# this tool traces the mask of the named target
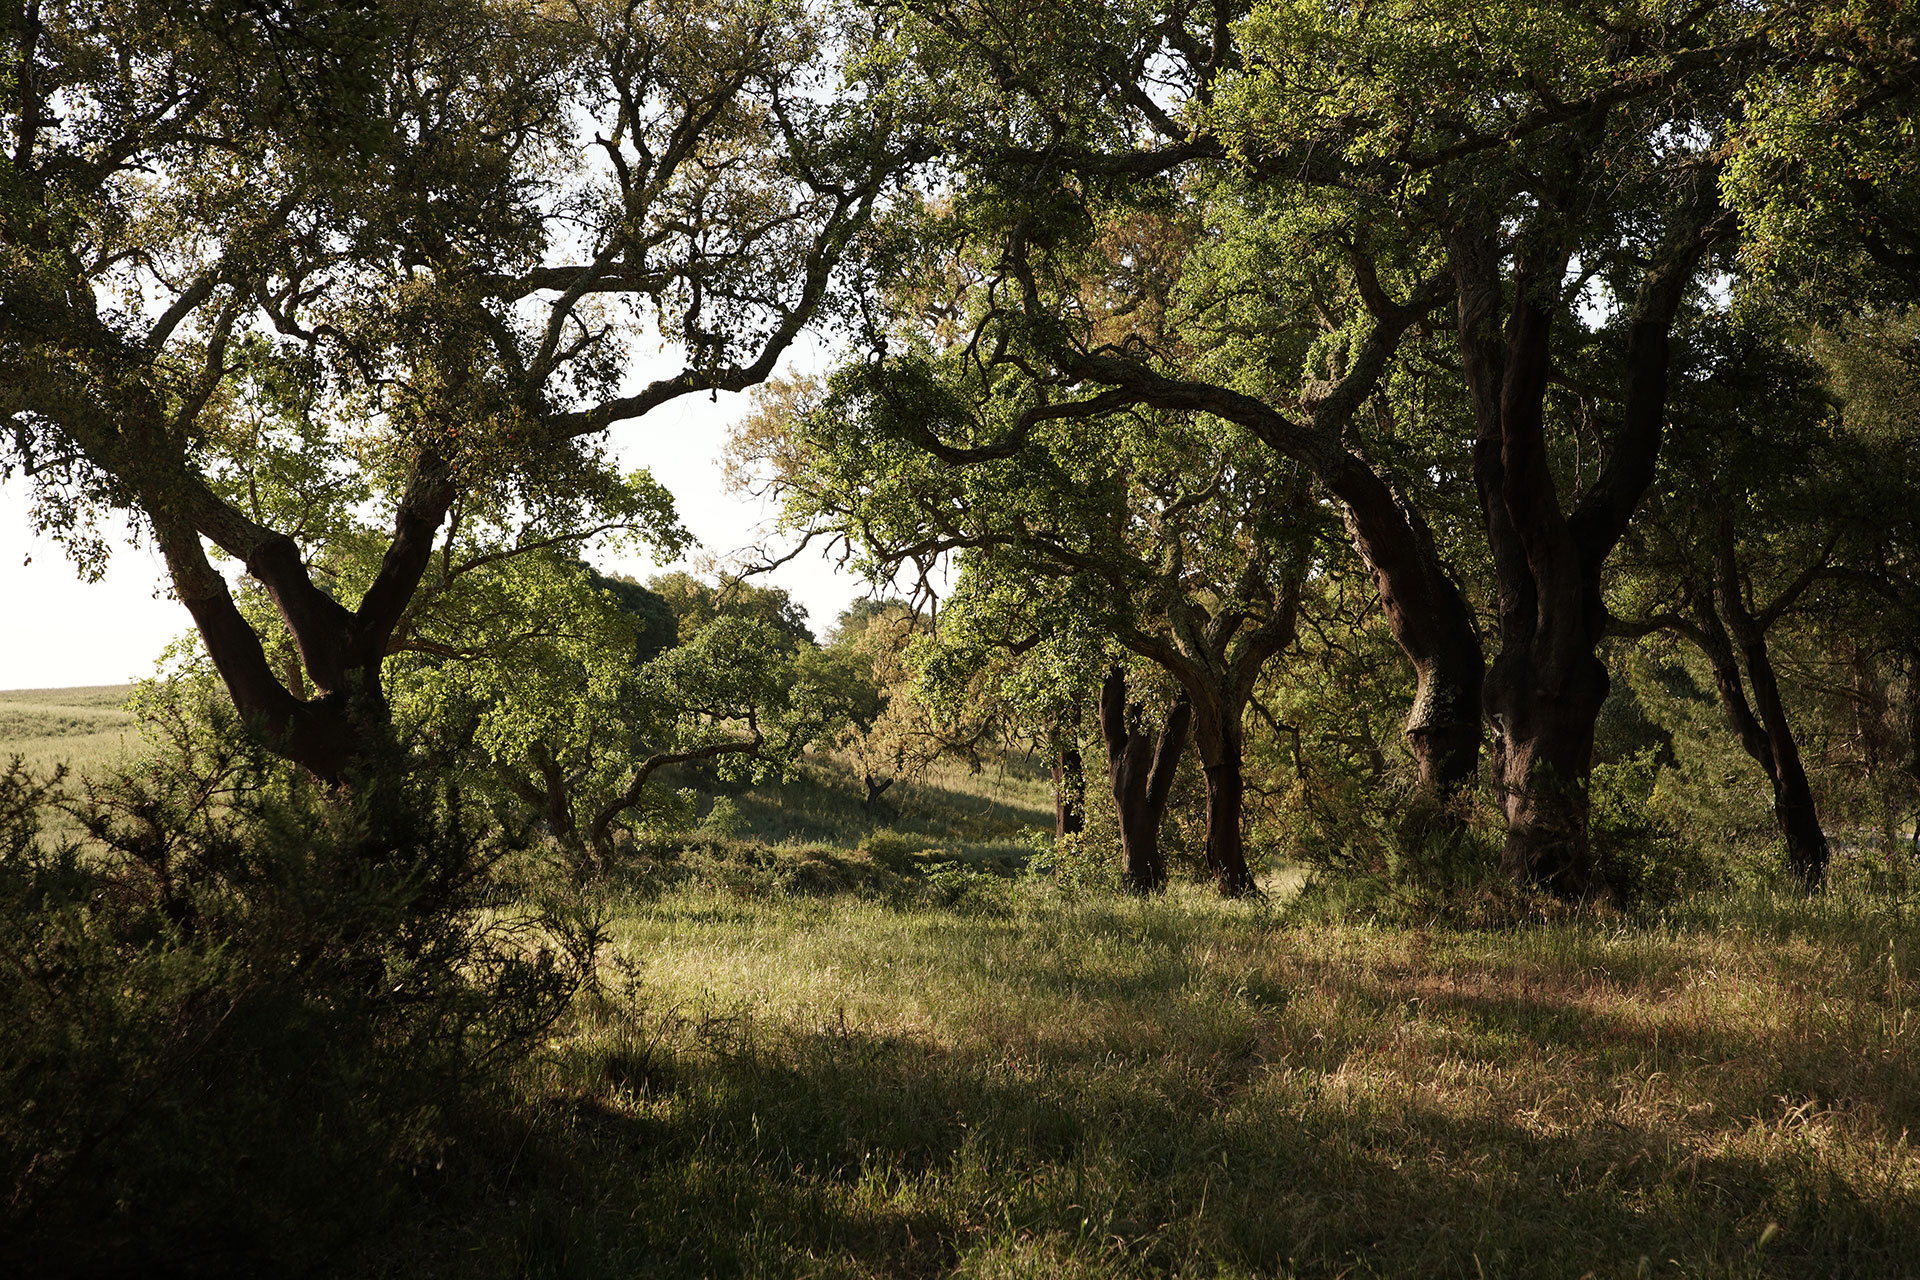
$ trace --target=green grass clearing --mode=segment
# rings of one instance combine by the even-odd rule
[[[1000,879],[946,905],[901,905],[870,880],[833,897],[782,894],[771,853],[755,879],[693,875],[668,892],[612,895],[605,995],[587,1001],[524,1077],[520,1129],[446,1164],[465,1210],[435,1219],[394,1256],[390,1273],[586,1276],[1899,1276],[1920,1273],[1920,1169],[1907,1135],[1920,1126],[1914,938],[1909,915],[1861,900],[1712,903],[1652,921],[1580,920],[1491,933],[1323,924],[1272,906],[1222,903],[1196,886],[1148,903]]]

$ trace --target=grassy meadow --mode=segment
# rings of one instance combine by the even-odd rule
[[[1920,1079],[1912,903],[1840,893],[1820,902],[1764,895],[1687,905],[1650,917],[1580,915],[1496,930],[1400,927],[1329,915],[1312,894],[1228,904],[1196,884],[1146,902],[1018,871],[989,845],[935,844],[902,833],[909,820],[845,846],[723,840],[632,870],[598,900],[610,934],[600,982],[519,1076],[512,1123],[446,1156],[430,1215],[364,1263],[371,1273],[524,1276],[1594,1276],[1920,1276]],[[946,802],[968,795],[965,778],[947,779]]]
[[[124,705],[133,687],[125,684],[68,688],[0,691],[0,759],[17,754],[37,773],[44,773],[63,763],[78,775],[111,767],[137,749],[140,741],[139,725]]]
[[[438,1211],[371,1271],[514,1276],[1902,1276],[1920,1273],[1920,1166],[1907,1135],[1920,1126],[1911,917],[1878,903],[1754,898],[1641,921],[1572,919],[1497,933],[1388,928],[1317,920],[1308,907],[1223,903],[1195,886],[1146,903],[985,876],[938,901],[779,890],[779,857],[762,857],[758,877],[699,874],[662,893],[640,886],[605,900],[612,936],[603,982],[523,1073],[516,1126],[446,1158]]]
[[[979,772],[945,764],[863,812],[851,773],[823,760],[806,781],[745,791],[680,850],[633,857],[589,895],[606,934],[596,981],[450,1142],[418,1167],[392,1222],[326,1274],[470,1277],[1899,1277],[1920,1275],[1920,1066],[1915,903],[1895,894],[1842,891],[1814,901],[1762,894],[1681,903],[1658,913],[1561,914],[1498,928],[1395,925],[1334,908],[1295,872],[1269,866],[1265,901],[1225,902],[1191,882],[1154,901],[1132,900],[1031,858],[1051,817],[1045,771],[1013,756]],[[9,750],[99,763],[128,740],[120,689],[0,694]]]

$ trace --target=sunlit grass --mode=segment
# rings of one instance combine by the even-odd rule
[[[1038,828],[1053,829],[1052,787],[1045,762],[1025,754],[995,755],[977,769],[955,760],[938,760],[919,774],[902,778],[884,792],[873,809],[862,808],[855,771],[846,761],[827,755],[808,757],[806,777],[792,784],[755,787],[736,799],[745,826],[741,834],[770,843],[823,841],[851,847],[873,830],[888,829],[929,837],[932,841],[985,843],[1020,840],[1025,832]]]
[[[44,777],[63,764],[77,778],[102,777],[139,750],[142,741],[138,720],[123,707],[132,686],[117,685],[72,688],[0,691],[0,761],[18,755],[34,774]]]
[[[1315,924],[1271,906],[1223,903],[1195,886],[1146,903],[1028,883],[961,899],[959,909],[899,905],[882,895],[796,898],[694,883],[661,896],[613,903],[606,994],[586,1002],[524,1082],[533,1108],[515,1160],[468,1165],[487,1207],[448,1233],[507,1275],[1905,1275],[1920,1269],[1920,1169],[1906,1135],[1920,1124],[1911,921],[1872,901],[1763,899],[1702,905],[1651,920],[1579,919],[1492,933]]]
[[[745,829],[622,869],[593,901],[608,926],[599,982],[515,1078],[494,1119],[417,1178],[424,1193],[412,1229],[372,1244],[359,1269],[405,1276],[1903,1276],[1920,1274],[1920,1166],[1907,1135],[1920,1127],[1915,906],[1890,893],[1698,898],[1645,917],[1594,914],[1490,930],[1390,926],[1290,904],[1298,874],[1268,872],[1269,901],[1229,903],[1192,884],[1146,902],[1018,874],[1033,829],[1051,824],[1044,772],[1017,758],[977,774],[958,765],[892,790],[874,813],[831,761],[814,781],[738,797]],[[3,748],[86,772],[132,746],[132,723],[106,690],[0,695]]]

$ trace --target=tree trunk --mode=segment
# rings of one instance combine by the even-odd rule
[[[1156,739],[1150,739],[1141,726],[1141,707],[1128,703],[1125,672],[1116,666],[1107,677],[1101,693],[1101,724],[1107,747],[1109,772],[1121,837],[1123,886],[1130,892],[1147,895],[1165,888],[1166,866],[1159,847],[1159,835],[1179,757],[1184,748],[1192,717],[1191,706],[1184,698],[1175,704]]]
[[[1051,770],[1056,813],[1056,839],[1084,830],[1085,788],[1083,761],[1075,738],[1057,735]]]
[[[572,805],[572,790],[566,772],[543,745],[537,744],[529,755],[543,782],[541,812],[542,821],[553,838],[563,844],[576,844],[576,821]]]
[[[1746,753],[1760,765],[1771,785],[1776,822],[1786,846],[1788,867],[1810,893],[1822,888],[1829,849],[1765,639],[1768,624],[1750,608],[1742,592],[1732,521],[1723,514],[1719,519],[1714,548],[1714,577],[1708,581],[1695,580],[1690,588],[1694,625],[1681,629],[1707,656],[1724,714]],[[1749,684],[1754,694],[1750,703],[1746,691]]]
[[[1773,787],[1775,816],[1786,846],[1789,868],[1808,892],[1817,892],[1823,885],[1829,850],[1807,774],[1793,733],[1766,642],[1766,628],[1742,595],[1732,525],[1723,515],[1720,522],[1716,560],[1719,573],[1719,602],[1739,650],[1758,714],[1766,757],[1763,763]]]
[[[1476,426],[1474,476],[1496,575],[1501,646],[1484,684],[1484,704],[1494,731],[1491,764],[1509,831],[1501,865],[1509,875],[1568,898],[1606,889],[1596,883],[1588,835],[1588,789],[1594,728],[1610,682],[1596,651],[1608,620],[1600,589],[1601,571],[1653,477],[1664,430],[1671,328],[1685,289],[1714,233],[1712,219],[1693,226],[1683,217],[1653,256],[1627,327],[1621,410],[1598,477],[1569,515],[1561,507],[1546,440],[1546,395],[1553,368],[1550,340],[1572,244],[1558,233],[1583,179],[1579,156],[1573,156],[1558,184],[1541,188],[1539,214],[1516,234],[1510,298],[1500,276],[1504,251],[1498,221],[1483,214],[1457,229],[1450,243],[1458,293],[1458,338]],[[1703,211],[1717,209],[1713,192],[1703,185],[1694,195]]]
[[[1475,615],[1440,555],[1427,522],[1351,444],[1350,418],[1374,391],[1404,333],[1432,311],[1440,281],[1422,287],[1405,306],[1388,299],[1363,254],[1355,280],[1376,323],[1359,344],[1339,385],[1314,410],[1311,426],[1300,426],[1262,401],[1221,386],[1166,376],[1110,354],[1077,359],[1073,366],[1089,378],[1127,389],[1142,403],[1169,409],[1201,410],[1243,425],[1279,454],[1306,466],[1344,505],[1347,530],[1372,575],[1392,633],[1415,671],[1418,689],[1405,729],[1425,798],[1420,807],[1435,815],[1454,812],[1453,799],[1475,783],[1482,735],[1481,688],[1484,658]]]
[[[1244,785],[1244,732],[1241,724],[1243,708],[1224,705],[1216,698],[1199,704],[1196,716],[1196,743],[1201,757],[1206,784],[1206,860],[1209,871],[1223,896],[1236,897],[1255,892],[1257,887],[1245,857],[1243,833]]]
[[[1204,768],[1207,790],[1206,813],[1207,824],[1206,858],[1219,890],[1224,896],[1235,897],[1255,892],[1257,886],[1245,858],[1243,839],[1244,778],[1241,760],[1235,757]]]
[[[1604,665],[1593,654],[1574,654],[1570,678],[1540,681],[1530,653],[1523,651],[1496,659],[1485,688],[1485,700],[1494,729],[1490,761],[1496,793],[1509,828],[1501,866],[1508,876],[1565,897],[1580,897],[1595,887],[1589,831],[1589,786],[1595,725],[1610,684]]]
[[[1420,796],[1409,818],[1425,832],[1436,823],[1456,827],[1461,821],[1456,800],[1477,782],[1483,720],[1481,703],[1485,661],[1473,612],[1442,560],[1424,519],[1412,506],[1399,501],[1387,483],[1358,457],[1349,454],[1327,477],[1330,489],[1345,503],[1345,522],[1352,541],[1374,579],[1377,595],[1393,636],[1416,673],[1416,693],[1404,729],[1415,762]]]
[[[192,615],[212,661],[244,721],[264,745],[328,783],[378,786],[396,776],[390,711],[382,685],[382,666],[390,641],[416,591],[454,494],[448,467],[434,454],[416,459],[414,473],[395,512],[391,537],[380,568],[356,609],[350,611],[315,584],[293,539],[254,523],[183,471],[171,500],[142,495],[175,590]],[[313,697],[296,697],[271,666],[257,633],[238,608],[223,577],[212,567],[202,543],[203,535],[240,560],[267,593],[292,636]]]

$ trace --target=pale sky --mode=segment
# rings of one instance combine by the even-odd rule
[[[149,676],[165,645],[192,625],[184,608],[168,597],[160,558],[149,546],[126,546],[124,527],[103,581],[84,583],[58,543],[31,534],[26,487],[16,479],[0,486],[0,601],[4,601],[5,621],[0,630],[0,690],[114,684]],[[701,543],[687,561],[663,567],[642,559],[589,556],[603,571],[621,571],[643,579],[664,567],[691,568],[702,555],[724,557],[759,540],[761,525],[775,514],[757,499],[725,490],[721,460],[729,425],[751,407],[748,395],[722,393],[714,403],[705,396],[685,397],[613,432],[612,439],[626,467],[646,466],[675,496],[682,521]],[[807,608],[815,634],[824,635],[839,612],[866,590],[863,582],[810,551],[756,581],[785,587]]]

